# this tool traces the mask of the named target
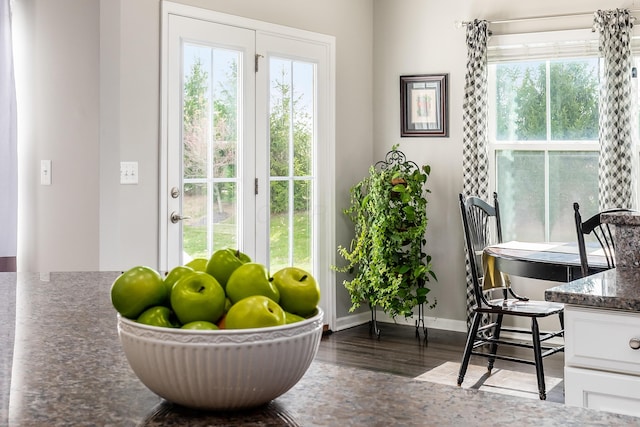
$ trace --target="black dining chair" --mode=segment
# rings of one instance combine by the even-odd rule
[[[634,212],[632,209],[616,208],[599,212],[583,222],[579,211],[580,207],[578,203],[574,201],[573,205],[578,247],[581,264],[582,277],[586,277],[590,274],[585,239],[585,235],[593,235],[597,240],[604,253],[608,269],[615,268],[615,245],[613,228],[606,223],[602,223],[600,217],[601,213],[628,212]]]
[[[563,304],[551,302],[531,300],[514,292],[509,277],[494,269],[493,258],[484,258],[483,251],[492,237],[500,242],[502,238],[498,197],[494,191],[492,206],[478,197],[459,195],[460,206],[465,238],[467,258],[470,265],[476,304],[473,309],[473,318],[468,334],[457,381],[458,385],[462,385],[471,356],[480,356],[488,359],[488,372],[492,370],[496,359],[535,365],[540,400],[546,400],[546,390],[543,365],[543,358],[564,350],[564,344],[552,345],[546,342],[555,337],[564,337]],[[510,316],[530,318],[531,330],[503,327],[503,316]],[[552,332],[540,332],[538,319],[558,315],[561,330]],[[498,350],[501,346],[527,348],[533,350],[533,358],[518,357],[517,352],[509,351],[498,354]],[[482,316],[489,316],[488,324],[480,326]],[[493,298],[496,291],[498,298]],[[523,334],[528,336],[522,340]],[[507,333],[506,337],[501,333]]]

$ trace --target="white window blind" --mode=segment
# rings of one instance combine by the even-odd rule
[[[598,56],[598,33],[584,29],[579,30],[553,31],[546,32],[502,35],[493,36],[489,39],[487,55],[489,63],[543,59]]]
[[[500,35],[493,36],[489,39],[487,56],[490,63],[541,59],[590,57],[599,56],[598,33],[586,28],[577,30],[551,31],[546,32]],[[633,55],[640,55],[640,26],[634,28],[634,34],[631,41],[631,47]]]

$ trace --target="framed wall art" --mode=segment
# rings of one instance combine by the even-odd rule
[[[422,75],[400,76],[401,122],[401,137],[448,137],[448,74],[432,74],[430,75]]]

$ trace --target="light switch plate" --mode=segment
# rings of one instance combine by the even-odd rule
[[[120,183],[125,185],[138,184],[138,161],[124,161],[120,163]]]

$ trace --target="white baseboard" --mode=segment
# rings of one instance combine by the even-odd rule
[[[467,333],[467,328],[466,321],[431,317],[424,317],[424,323],[427,328],[459,332]],[[342,317],[336,319],[336,331],[338,331],[365,324],[371,320],[371,313],[368,311]],[[376,323],[393,323],[405,325],[415,326],[416,316],[407,318],[401,317],[394,319],[386,314],[378,310],[376,313]],[[556,337],[548,340],[548,343],[554,345],[562,345],[564,339]],[[517,334],[505,333],[504,338],[523,338]]]
[[[336,318],[336,327],[335,331],[338,331],[361,325],[367,323],[371,318],[371,314],[368,312],[363,312]]]
[[[431,317],[424,317],[425,327],[429,328],[454,331],[459,332],[467,332],[466,321],[462,321],[450,319]],[[341,317],[336,319],[336,331],[338,331],[367,323],[371,320],[371,314],[369,311]],[[376,311],[376,323],[392,323],[415,326],[416,316],[406,318],[398,316],[395,320],[391,317],[380,311]]]

